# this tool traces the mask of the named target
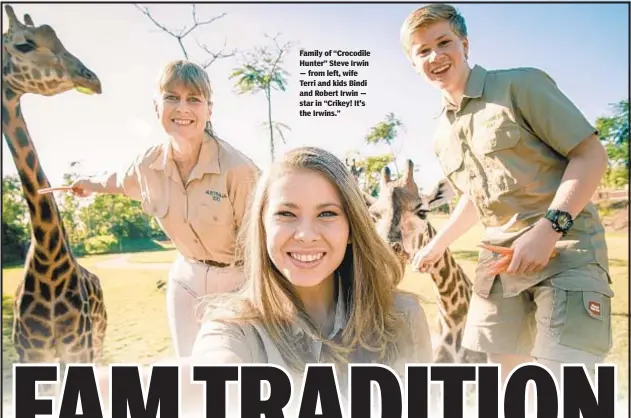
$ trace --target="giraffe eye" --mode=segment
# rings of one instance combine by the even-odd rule
[[[27,53],[32,51],[36,49],[37,45],[32,41],[28,40],[24,43],[23,43],[15,45],[15,48],[19,51],[23,53]]]

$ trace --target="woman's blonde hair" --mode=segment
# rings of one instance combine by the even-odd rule
[[[401,336],[408,332],[403,312],[398,312],[394,305],[395,293],[404,273],[399,262],[389,246],[378,236],[361,191],[351,174],[337,157],[322,149],[311,147],[302,147],[288,152],[261,176],[242,228],[238,247],[243,254],[246,282],[241,292],[216,301],[207,312],[206,320],[253,320],[262,325],[275,342],[287,365],[301,372],[307,362],[313,362],[304,346],[305,341],[292,334],[292,326],[299,326],[304,332],[304,336],[323,340],[322,353],[335,362],[344,364],[350,361],[357,362],[369,361],[390,362],[397,358]],[[338,190],[349,225],[351,241],[341,264],[336,272],[347,307],[347,324],[339,340],[331,341],[320,335],[290,283],[274,265],[267,251],[263,215],[267,204],[270,185],[277,179],[295,170],[310,170],[327,178]]]
[[[212,89],[209,77],[205,70],[199,65],[187,60],[174,60],[167,63],[160,72],[157,81],[157,91],[160,95],[169,89],[179,86],[183,86],[203,97],[211,107],[212,103]],[[205,129],[208,134],[213,137],[215,136],[210,119],[208,120]]]

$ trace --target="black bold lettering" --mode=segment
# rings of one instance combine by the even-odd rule
[[[407,417],[428,418],[428,411],[429,403],[428,399],[429,379],[429,375],[427,366],[406,366],[406,388],[405,392],[408,397],[407,403],[408,405]]]
[[[505,386],[504,399],[504,415],[513,418],[526,418],[526,389],[529,381],[533,379],[536,389],[536,409],[538,418],[557,418],[558,414],[558,394],[556,381],[553,376],[547,369],[542,366],[534,364],[524,364],[515,368],[509,375]]]
[[[249,365],[245,366],[241,366],[241,418],[260,418],[262,413],[267,418],[284,418],[283,408],[289,403],[292,392],[292,383],[290,377],[282,368],[270,365],[268,366]],[[262,382],[268,382],[270,389],[269,398],[262,400]]]
[[[500,388],[499,369],[499,365],[490,364],[486,365],[478,365],[478,413],[480,417],[491,418],[499,418],[499,392]]]
[[[584,366],[562,365],[563,371],[563,416],[567,418],[597,418],[614,417],[616,393],[615,394],[616,367],[608,365],[598,365],[596,372],[596,381],[595,386],[591,384],[589,376]],[[594,386],[597,387],[598,395],[596,400]]]
[[[229,381],[238,381],[239,370],[237,366],[196,366],[193,370],[193,381],[200,382],[205,382],[205,393],[203,410],[206,411],[206,416],[211,416],[208,410],[208,406],[212,405],[212,417],[226,417],[227,411],[227,396],[226,383]],[[225,402],[219,402],[222,398]]]
[[[338,382],[332,365],[307,365],[302,389],[300,399],[301,401],[299,414],[299,418],[312,418],[324,416],[328,418],[343,418],[340,402],[340,395]],[[316,410],[318,399],[320,400],[321,412],[316,415]]]
[[[431,370],[431,381],[442,381],[443,393],[444,416],[452,418],[462,417],[464,412],[464,381],[476,381],[476,366],[470,365],[455,366],[447,365],[433,366]]]
[[[129,413],[134,418],[156,418],[159,407],[161,417],[179,416],[179,371],[177,366],[152,366],[149,373],[148,385],[149,389],[145,390],[140,378],[140,369],[136,366],[111,366],[110,370],[111,382],[111,411],[113,417],[127,417],[127,406],[129,406]]]
[[[94,366],[90,365],[72,365],[67,367],[64,379],[63,389],[61,395],[61,404],[58,418],[75,418],[79,417],[92,418],[103,418],[103,414],[102,410],[103,406],[99,391],[97,385]],[[77,415],[77,406],[80,400],[82,413]]]
[[[384,366],[378,365],[350,365],[350,404],[351,418],[362,418],[372,416],[371,412],[372,406],[372,383],[376,383],[380,391],[382,416],[387,410],[387,417],[402,417],[402,403],[401,384],[397,375],[390,369]]]
[[[59,366],[34,365],[28,364],[20,365],[14,364],[13,371],[14,380],[13,387],[14,409],[16,417],[25,418],[34,418],[38,415],[53,415],[53,399],[37,399],[36,394],[37,382],[58,382]]]

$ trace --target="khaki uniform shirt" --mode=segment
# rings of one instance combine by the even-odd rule
[[[568,153],[583,140],[597,131],[560,90],[552,79],[543,71],[531,68],[490,71],[476,65],[471,71],[460,107],[453,106],[445,99],[434,137],[434,149],[445,175],[458,195],[466,194],[474,205],[485,228],[484,241],[490,244],[509,247],[515,239],[531,228],[547,211],[559,187],[568,162]],[[608,258],[604,230],[595,206],[590,202],[577,217],[569,234],[559,240],[556,247],[559,252],[541,272],[518,277],[506,274],[500,274],[505,296],[513,296],[556,274],[571,268],[593,263],[608,273]],[[606,280],[577,279],[560,279],[558,285],[569,290],[591,290],[613,295]],[[474,282],[475,292],[487,297],[494,280],[479,265]],[[493,256],[483,249],[480,253],[480,265]]]
[[[179,171],[172,157],[172,148],[168,142],[153,146],[137,158],[126,171],[117,176],[117,186],[123,190],[124,194],[140,202],[144,211],[155,218],[161,227],[177,248],[186,258],[197,260],[208,260],[228,264],[233,263],[236,237],[250,196],[258,177],[259,171],[255,164],[238,150],[221,140],[208,137],[202,144],[198,161],[185,182],[180,178]]]
[[[257,323],[226,323],[214,321],[202,325],[193,349],[193,356],[199,364],[263,364],[267,363],[282,367],[289,375],[294,388],[293,401],[299,400],[304,374],[298,374],[286,364],[273,339],[262,325]],[[389,365],[405,384],[405,363],[433,363],[433,357],[428,322],[423,309],[416,297],[408,295],[396,295],[395,300],[395,309],[405,314],[407,326],[401,331],[413,336],[410,345],[402,348],[400,357],[395,364]],[[338,292],[333,332],[328,337],[333,340],[346,326],[349,314],[340,290]],[[314,340],[310,340],[312,357],[321,361],[322,342]],[[347,392],[346,381],[338,377],[342,397]],[[297,339],[305,334],[297,324],[292,330]],[[340,374],[340,369],[336,365],[336,373]]]

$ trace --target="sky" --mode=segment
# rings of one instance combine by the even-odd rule
[[[392,113],[404,124],[395,143],[400,166],[405,159],[412,159],[418,169],[414,176],[421,187],[430,187],[443,176],[432,150],[432,133],[440,107],[440,94],[415,72],[405,57],[399,43],[399,29],[405,17],[422,3],[402,4],[197,4],[197,17],[205,19],[225,13],[225,17],[196,30],[184,40],[192,60],[204,61],[208,55],[196,45],[196,39],[217,51],[225,42],[228,49],[243,51],[268,44],[265,35],[280,34],[280,41],[291,41],[294,45],[283,66],[289,73],[286,92],[272,92],[273,120],[287,125],[286,143],[277,143],[277,152],[303,145],[324,147],[343,158],[354,149],[362,155],[377,155],[390,150],[364,144],[370,128]],[[139,153],[162,139],[153,104],[156,76],[169,60],[184,58],[176,40],[158,28],[132,4],[14,4],[18,17],[28,12],[37,24],[51,24],[66,48],[99,75],[104,93],[90,96],[73,91],[52,97],[29,95],[22,97],[22,110],[45,172],[53,185],[60,185],[72,161],[79,161],[81,174],[98,174],[124,167]],[[470,45],[470,62],[492,70],[519,66],[536,67],[546,71],[593,124],[597,117],[610,114],[610,104],[628,98],[629,84],[628,4],[456,4],[467,20]],[[301,71],[299,60],[299,49],[312,50],[346,49],[370,51],[369,67],[355,67],[368,86],[360,88],[367,106],[343,109],[337,117],[299,117]],[[229,74],[241,62],[239,53],[233,58],[216,61],[208,70],[214,92],[213,124],[219,136],[242,151],[264,169],[270,162],[269,137],[266,128],[267,104],[263,94],[238,95]],[[191,6],[186,4],[147,4],[157,21],[173,29],[191,24]],[[14,163],[3,140],[2,175],[16,173]],[[7,20],[3,9],[3,29]]]

